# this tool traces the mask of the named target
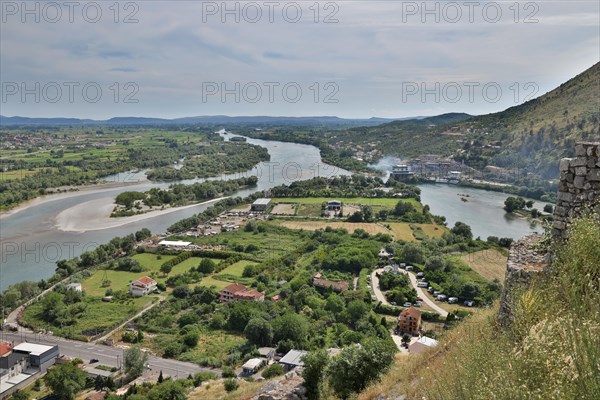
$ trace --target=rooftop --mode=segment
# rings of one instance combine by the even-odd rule
[[[255,205],[268,205],[271,201],[271,199],[269,198],[258,198],[252,203]]]
[[[145,276],[141,278],[132,283],[140,283],[144,285],[147,285],[152,283],[155,282],[152,278]]]
[[[404,318],[409,317],[415,318],[416,319],[420,318],[421,314],[420,311],[415,308],[411,306],[411,307],[405,309],[400,313],[400,317]]]
[[[32,343],[24,342],[14,347],[13,350],[19,352],[26,352],[34,356],[38,356],[54,348],[56,346],[51,346]]]
[[[304,364],[302,360],[301,360],[307,353],[306,351],[298,350],[290,350],[279,362],[283,364],[286,364],[296,366],[303,366]]]
[[[237,282],[227,286],[222,290],[226,290],[232,293],[236,293],[240,291],[244,291],[246,290],[246,286]]]
[[[433,347],[437,345],[438,343],[438,341],[432,338],[424,336],[420,337],[415,343],[420,343],[425,345],[429,347]]]
[[[191,245],[191,242],[187,242],[179,240],[177,241],[176,241],[163,240],[159,242],[159,245],[172,246],[178,246],[183,247]]]
[[[259,358],[251,358],[253,359],[249,359],[242,367],[244,369],[251,369],[251,370],[255,369],[259,367],[263,364],[263,360]]]

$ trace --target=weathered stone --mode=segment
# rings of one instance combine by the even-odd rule
[[[580,143],[575,146],[576,155],[579,156],[583,156],[587,155],[587,151],[586,147],[582,144],[581,145]]]
[[[571,159],[565,158],[560,160],[559,169],[561,172],[570,170],[569,169]]]
[[[600,181],[600,169],[594,169],[590,170],[586,177],[588,181]]]
[[[573,196],[569,193],[561,192],[559,192],[557,196],[558,199],[563,201],[570,202],[573,200]]]
[[[575,168],[575,175],[580,176],[585,176],[587,173],[587,168],[585,167],[579,167]]]
[[[566,223],[558,220],[554,220],[552,226],[554,228],[561,230],[566,228]]]
[[[579,167],[584,166],[587,164],[588,160],[588,158],[584,157],[578,157],[574,159],[571,159],[570,163],[570,167]]]

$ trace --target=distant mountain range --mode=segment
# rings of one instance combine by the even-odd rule
[[[0,115],[0,126],[38,126],[42,125],[51,126],[59,125],[64,126],[91,125],[182,125],[203,124],[208,125],[231,124],[262,125],[296,125],[329,126],[372,126],[397,120],[419,119],[423,117],[412,117],[393,119],[386,118],[350,119],[341,118],[334,116],[279,117],[273,116],[229,116],[223,115],[187,117],[172,119],[133,117],[117,117],[105,120],[100,120],[69,118],[34,118],[17,116],[9,117]]]

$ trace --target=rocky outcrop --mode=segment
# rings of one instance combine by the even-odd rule
[[[551,234],[554,240],[561,240],[567,238],[569,222],[577,217],[588,208],[596,207],[600,202],[600,142],[579,142],[576,146],[576,158],[565,158],[560,161],[560,180]],[[511,247],[507,263],[505,286],[501,299],[498,320],[500,324],[505,326],[510,323],[512,314],[511,309],[521,290],[530,286],[550,265],[550,256],[549,249],[541,245],[543,236],[536,234],[523,237],[514,243]]]
[[[294,371],[287,374],[283,377],[267,383],[261,388],[259,393],[251,399],[253,400],[302,400],[306,399],[306,390],[303,385],[303,378]]]
[[[555,239],[566,239],[568,225],[570,220],[580,215],[586,207],[592,207],[600,202],[600,142],[579,142],[576,146],[576,158],[565,158],[560,161],[560,179],[552,229],[552,234]]]

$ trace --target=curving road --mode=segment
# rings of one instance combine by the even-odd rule
[[[418,297],[421,297],[426,304],[441,316],[445,318],[448,314],[448,312],[440,307],[426,295],[422,288],[417,287],[417,280],[416,275],[412,273],[407,271],[403,271],[403,273],[408,274],[411,284],[416,291]],[[374,293],[378,301],[380,301],[386,305],[391,305],[385,297],[384,293],[380,290],[379,285],[379,280],[377,276],[378,273],[382,273],[385,269],[381,268],[376,270],[371,273],[371,282]]]

